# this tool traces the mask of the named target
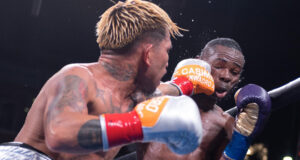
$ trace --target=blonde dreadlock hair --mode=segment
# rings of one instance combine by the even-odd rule
[[[178,36],[182,36],[179,30],[184,30],[176,25],[170,18],[166,12],[158,6],[150,2],[145,1],[141,0],[127,0],[124,2],[120,1],[116,4],[108,9],[101,15],[100,20],[96,25],[97,41],[100,48],[105,49],[119,49],[125,47],[136,39],[143,33],[149,31],[153,31],[164,28],[169,32],[172,37]]]

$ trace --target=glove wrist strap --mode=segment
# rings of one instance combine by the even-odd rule
[[[180,93],[180,95],[187,95],[189,96],[193,94],[193,83],[187,78],[183,76],[180,76],[175,78],[171,81],[170,85],[171,84],[178,88],[178,89]]]
[[[126,144],[131,142],[134,141],[142,140],[143,139],[143,135],[141,122],[135,110],[131,112],[119,114],[105,114],[100,116],[100,120],[101,126],[106,126],[102,128],[102,135],[103,149],[106,150],[109,148],[122,144]]]
[[[224,154],[227,159],[242,160],[243,160],[246,154],[251,142],[251,139],[248,137],[241,134],[235,130],[234,130],[231,141],[230,142],[226,147]]]

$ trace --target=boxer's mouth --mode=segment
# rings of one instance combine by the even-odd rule
[[[223,88],[216,88],[215,92],[217,97],[220,98],[221,98],[225,97],[227,93],[227,89]]]

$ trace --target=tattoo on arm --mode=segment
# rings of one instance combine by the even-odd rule
[[[99,96],[101,100],[106,107],[106,102],[104,96],[104,90],[98,89],[96,85],[95,88],[97,93],[96,94],[97,99]]]
[[[60,83],[62,83],[57,90],[58,90],[57,94],[58,94],[54,99],[50,105],[48,111],[48,118],[47,120],[49,121],[57,115],[64,110],[65,107],[70,107],[74,109],[75,111],[82,112],[86,106],[85,98],[87,97],[88,92],[88,88],[84,80],[79,77],[75,75],[69,75],[65,77],[64,78]]]
[[[94,120],[90,120],[85,123],[80,129],[77,137],[79,146],[80,146],[83,148],[91,150],[101,149],[103,145],[102,144],[102,137],[101,128],[99,120],[95,119]]]

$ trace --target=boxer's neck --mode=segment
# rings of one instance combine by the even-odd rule
[[[99,59],[98,63],[101,68],[103,68],[106,73],[106,77],[102,79],[102,81],[106,81],[107,84],[111,84],[112,85],[107,85],[107,87],[111,88],[113,92],[117,93],[116,94],[120,93],[121,95],[120,96],[125,98],[126,97],[131,97],[131,94],[137,90],[136,79],[137,74],[138,70],[138,57],[140,56],[132,56],[133,54],[128,55],[128,54],[124,55],[120,54],[102,54]]]

